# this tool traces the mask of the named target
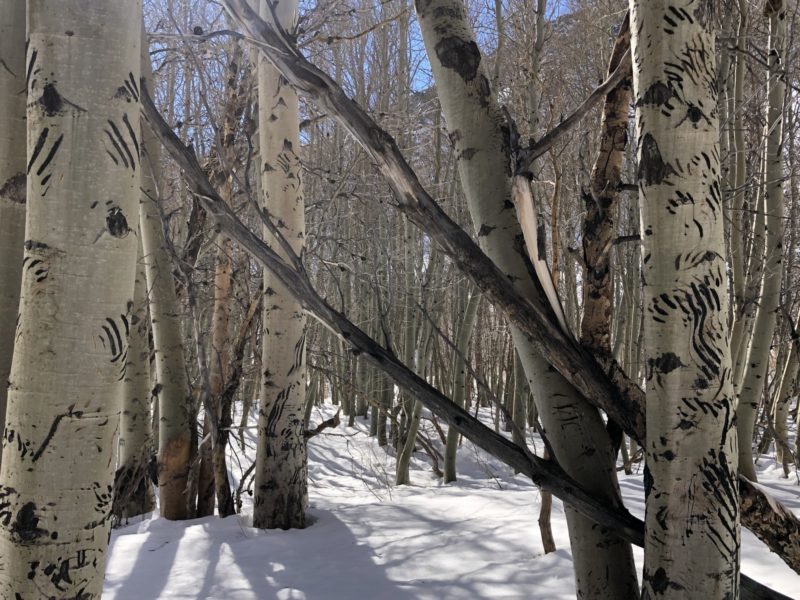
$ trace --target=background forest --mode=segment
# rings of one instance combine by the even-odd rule
[[[320,0],[314,3],[183,0],[120,2],[0,0],[0,246],[0,378],[0,415],[6,415],[0,479],[0,594],[3,598],[300,597],[783,598],[799,594],[800,538],[797,437],[800,217],[798,7],[794,1],[452,0]],[[346,568],[358,568],[361,584],[341,576]],[[372,547],[371,557],[342,547]]]

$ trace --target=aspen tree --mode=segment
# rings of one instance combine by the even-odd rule
[[[307,454],[303,423],[306,379],[305,344],[305,316],[300,304],[267,269],[264,274],[264,297],[261,405],[259,411],[257,461],[255,480],[254,526],[265,528],[301,528],[305,526],[305,510],[307,503]],[[261,160],[260,167],[263,194],[262,207],[289,242],[294,253],[300,255],[304,245],[304,203],[300,162],[299,105],[297,94],[274,66],[262,54],[258,61]],[[297,0],[282,0],[271,8],[266,0],[261,0],[261,16],[271,20],[273,12],[282,28],[291,31],[297,20]],[[274,248],[279,249],[278,241],[265,231]]]
[[[111,515],[114,446],[133,292],[137,240],[136,221],[139,186],[139,85],[141,2],[100,3],[77,0],[30,0],[27,4],[27,127],[28,149],[27,211],[20,312],[11,371],[0,483],[4,517],[0,529],[0,597],[24,599],[51,598],[100,599]]]
[[[148,127],[143,127],[142,134],[143,163],[142,176],[143,195],[140,206],[140,226],[148,294],[148,303],[154,348],[155,386],[153,392],[158,404],[158,469],[159,507],[161,516],[173,520],[186,519],[189,514],[186,494],[190,455],[190,429],[193,425],[190,418],[190,397],[185,370],[185,361],[179,311],[172,272],[172,264],[157,203],[160,181],[160,146]],[[143,46],[142,71],[145,86],[152,93],[150,56]]]
[[[714,3],[685,0],[631,1],[631,22],[643,249],[644,337],[646,364],[646,520],[643,598],[737,598],[739,586],[739,518],[736,470],[736,439],[728,316],[728,282],[723,234],[723,209],[720,185],[719,133],[715,63]]]
[[[752,449],[754,428],[758,404],[763,391],[770,361],[771,345],[777,323],[777,314],[781,301],[781,285],[783,276],[784,199],[783,186],[783,108],[785,89],[782,58],[785,33],[785,11],[782,0],[767,0],[764,13],[769,19],[769,32],[767,132],[765,166],[765,233],[763,242],[765,251],[764,275],[744,378],[740,391],[737,411],[739,472],[752,481],[756,480]]]

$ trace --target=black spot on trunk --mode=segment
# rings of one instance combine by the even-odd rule
[[[17,513],[15,521],[12,527],[12,532],[24,542],[30,542],[48,533],[45,530],[38,528],[39,519],[36,513],[36,505],[32,502],[27,502]]]
[[[677,355],[671,352],[667,352],[656,358],[649,359],[650,366],[666,374],[680,367],[685,366]]]
[[[444,38],[436,45],[435,50],[437,56],[444,67],[456,71],[464,80],[468,82],[474,79],[477,74],[481,59],[480,51],[477,45],[474,41],[466,41],[458,37],[453,36]]]
[[[670,175],[675,173],[674,169],[663,161],[658,145],[655,139],[651,134],[646,133],[642,141],[641,158],[638,171],[638,179],[646,185],[655,185],[660,184]]]
[[[26,204],[26,173],[20,172],[6,180],[0,188],[0,197],[15,203],[22,204]]]
[[[46,250],[50,247],[45,243],[32,240],[25,240],[24,245],[25,249],[29,251],[36,250]]]
[[[703,112],[699,107],[692,105],[687,109],[687,115],[690,121],[694,124],[698,123],[704,116]]]
[[[121,209],[117,207],[113,207],[109,211],[106,219],[108,232],[114,237],[121,238],[125,237],[130,231],[125,215],[122,213]]]
[[[645,498],[648,497],[652,489],[654,480],[650,471],[646,464],[645,464],[643,475],[643,481],[645,493]]]
[[[478,233],[478,237],[488,236],[496,227],[487,225],[488,224],[483,224],[480,228]]]
[[[673,93],[670,87],[659,81],[653,84],[648,88],[637,102],[637,106],[651,105],[660,106],[666,105],[673,96]]]
[[[54,116],[60,113],[63,107],[63,99],[51,82],[44,85],[44,87],[39,102],[47,116]]]

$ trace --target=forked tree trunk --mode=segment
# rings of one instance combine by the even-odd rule
[[[7,382],[11,366],[19,301],[23,246],[25,235],[26,169],[25,116],[26,105],[25,84],[25,2],[17,1],[0,1],[0,62],[5,67],[0,69],[0,431],[3,430],[6,408]]]
[[[481,55],[467,22],[464,4],[457,0],[417,0],[416,10],[442,107],[458,160],[458,168],[474,225],[483,248],[520,291],[530,296],[538,295],[519,246],[508,242],[521,236],[511,200],[510,148],[502,132],[503,118],[495,102],[481,62]],[[599,413],[577,394],[573,387],[540,356],[527,337],[512,326],[512,336],[538,406],[540,417],[559,462],[567,472],[598,496],[613,503],[620,503],[612,447]],[[573,510],[567,510],[578,594],[583,598],[633,598],[638,596],[638,586],[630,546]]]
[[[739,587],[739,524],[735,421],[728,320],[728,289],[720,177],[713,3],[688,0],[631,1],[631,22],[637,126],[638,166],[644,263],[643,275],[646,376],[646,520],[643,598],[737,599]]]
[[[142,133],[143,196],[140,207],[140,225],[148,292],[148,301],[154,349],[155,383],[153,393],[158,403],[158,478],[160,515],[167,519],[178,520],[188,518],[186,491],[190,458],[191,422],[190,397],[186,375],[180,317],[172,272],[172,264],[157,203],[160,189],[160,146],[149,127],[144,127]],[[144,83],[152,93],[149,52],[142,52],[142,73]]]
[[[20,313],[11,372],[0,481],[6,519],[0,529],[0,598],[63,598],[100,599],[112,504],[114,441],[117,428],[136,260],[136,222],[139,187],[139,56],[141,9],[140,1],[103,3],[31,1],[27,2],[28,143],[27,220]]]
[[[738,436],[738,456],[739,472],[753,482],[757,478],[753,460],[753,436],[758,404],[762,394],[770,361],[772,340],[775,332],[777,315],[781,300],[781,287],[783,276],[784,201],[783,186],[783,105],[785,92],[783,54],[786,15],[782,0],[769,0],[766,4],[765,12],[769,18],[770,26],[769,48],[767,132],[765,167],[765,212],[766,222],[764,278],[755,321],[750,352],[746,362],[746,371],[741,388],[737,410]]]
[[[304,528],[307,499],[307,453],[303,424],[306,378],[305,353],[305,317],[301,306],[269,270],[264,272],[264,327],[262,364],[263,374],[261,402],[259,414],[257,459],[255,488],[254,526],[265,528]],[[304,245],[304,203],[300,162],[299,111],[297,93],[262,55],[258,63],[261,157],[260,170],[263,192],[262,205],[291,246],[293,252],[299,255]],[[297,21],[297,0],[284,0],[273,7],[280,25],[290,32]],[[261,16],[270,20],[272,13],[266,0],[261,0]],[[269,232],[264,232],[272,247],[285,256],[277,241]]]

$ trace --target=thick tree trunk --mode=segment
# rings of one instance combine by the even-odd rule
[[[255,484],[254,526],[265,528],[304,528],[307,499],[307,453],[303,427],[306,378],[305,355],[305,317],[301,306],[269,270],[264,272],[264,327],[262,365],[263,373],[261,404],[259,413],[257,461]],[[297,93],[262,55],[259,60],[260,149],[261,153],[260,173],[264,195],[262,205],[290,245],[292,252],[299,256],[304,245],[304,203],[300,162],[299,111]],[[288,0],[275,6],[275,13],[282,27],[291,31],[296,21],[297,0]],[[261,15],[271,19],[271,10],[266,0],[261,1]],[[276,249],[279,244],[269,232],[264,233]]]
[[[191,401],[187,381],[180,317],[172,272],[172,264],[157,203],[160,189],[160,146],[148,127],[144,128],[142,137],[143,195],[140,207],[140,229],[147,282],[149,309],[154,349],[155,383],[153,393],[158,403],[158,469],[159,507],[161,516],[173,520],[186,519],[189,513],[186,494],[188,478],[192,421]],[[144,51],[142,59],[142,74],[145,87],[151,88],[149,53]]]
[[[4,427],[6,408],[7,383],[11,367],[18,310],[22,269],[23,244],[25,237],[26,169],[25,117],[26,103],[25,86],[25,38],[26,4],[20,1],[0,1],[0,66],[0,125],[0,432]]]
[[[230,410],[230,403],[225,403],[222,398],[223,384],[226,379],[230,360],[229,327],[232,296],[231,294],[232,244],[228,236],[220,235],[218,241],[217,263],[214,282],[214,307],[209,372],[210,391],[217,428],[212,443],[213,486],[220,517],[225,517],[234,514],[234,510],[227,469],[226,452],[229,431],[223,427],[223,420],[229,428],[231,419]]]
[[[112,507],[114,441],[118,423],[136,259],[136,221],[139,186],[139,89],[141,2],[107,3],[31,0],[27,3],[28,143],[27,219],[20,312],[10,377],[0,492],[6,517],[0,527],[0,598],[100,598]]]
[[[642,215],[645,352],[647,364],[646,520],[643,598],[737,598],[739,591],[739,518],[736,467],[736,438],[728,320],[728,288],[720,181],[713,3],[688,0],[631,1],[633,63],[637,113],[638,175]]]

